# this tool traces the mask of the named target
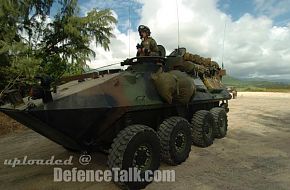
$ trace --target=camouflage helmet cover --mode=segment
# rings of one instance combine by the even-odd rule
[[[149,27],[148,27],[144,25],[140,25],[138,28],[139,35],[141,36],[141,32],[144,32],[148,34],[149,37],[151,33]]]

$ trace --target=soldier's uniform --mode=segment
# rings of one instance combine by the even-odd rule
[[[138,28],[139,33],[141,40],[142,38],[141,47],[136,47],[138,48],[142,48],[143,51],[137,53],[137,56],[143,55],[148,56],[158,56],[159,54],[159,52],[157,44],[155,40],[151,37],[150,36],[151,33],[149,28],[147,26],[141,25]],[[144,32],[148,35],[144,39],[141,33]],[[138,44],[137,46],[139,46]]]
[[[150,56],[154,56],[158,55],[158,47],[156,42],[153,38],[149,36],[147,39],[143,40],[142,40],[141,44],[144,48],[149,50],[149,54]]]

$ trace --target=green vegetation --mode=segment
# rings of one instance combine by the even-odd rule
[[[232,86],[236,87],[238,91],[244,91],[263,92],[290,92],[290,84],[282,83],[278,82],[274,82],[259,80],[260,81],[248,80],[241,80],[234,78],[230,76],[227,76],[223,77],[223,83],[227,86]]]
[[[56,1],[50,0],[1,0],[0,5],[0,92],[11,87],[15,84],[13,88],[19,84],[25,85],[33,83],[35,76],[44,74],[52,76],[55,81],[64,75],[80,74],[86,66],[86,61],[94,56],[94,52],[89,48],[92,41],[106,50],[109,50],[110,38],[113,37],[112,31],[114,26],[117,21],[110,10],[98,10],[94,9],[88,12],[86,16],[79,16],[78,0],[60,0]],[[53,3],[57,3],[59,10],[53,18],[49,18],[50,10]]]

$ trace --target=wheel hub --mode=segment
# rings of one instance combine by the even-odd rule
[[[210,136],[212,134],[212,130],[211,125],[209,122],[205,122],[204,127],[204,131],[206,135],[206,136]]]
[[[226,125],[226,123],[224,119],[222,118],[220,118],[220,122],[221,122],[220,128],[224,128]]]
[[[133,167],[135,167],[143,171],[144,170],[146,170],[150,166],[152,159],[152,155],[151,151],[149,147],[145,145],[142,145],[138,147],[134,154],[133,163]]]
[[[181,131],[179,131],[176,136],[175,141],[175,150],[176,148],[177,152],[179,152],[183,151],[183,150],[185,147],[185,138],[186,138],[184,133]]]

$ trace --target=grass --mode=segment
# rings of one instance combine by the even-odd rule
[[[264,81],[256,81],[244,80],[240,80],[230,76],[225,76],[223,79],[223,83],[227,86],[232,86],[236,87],[238,91],[260,92],[290,92],[290,84],[278,82]]]
[[[237,88],[238,91],[245,92],[281,92],[290,93],[290,88],[288,89],[282,88],[276,87],[278,88],[267,88],[251,87],[240,87],[242,88]]]

